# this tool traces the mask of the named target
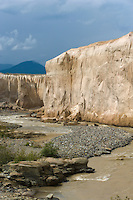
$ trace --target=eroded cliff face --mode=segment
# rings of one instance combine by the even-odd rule
[[[25,108],[30,108],[39,107],[43,106],[43,99],[44,81],[45,75],[12,75],[0,74],[0,102],[5,102],[5,101],[13,103],[15,103],[19,106]]]
[[[24,108],[30,108],[44,105],[44,117],[55,117],[64,120],[81,120],[92,121],[109,124],[113,124],[123,126],[133,126],[133,34],[132,32],[118,39],[104,42],[95,43],[88,46],[72,49],[51,60],[46,63],[46,75],[8,75],[0,74],[0,101],[9,101],[18,105]]]
[[[133,126],[133,34],[132,32],[118,39],[105,42],[99,42],[88,46],[70,50],[51,60],[46,63],[46,70],[47,74],[44,81],[44,90],[43,99],[44,105],[45,111],[44,109],[45,116],[62,118],[75,119],[80,119],[89,121],[93,121],[102,123],[119,125],[126,126]]]

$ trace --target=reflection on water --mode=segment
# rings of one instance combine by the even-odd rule
[[[77,176],[72,180],[79,181],[103,181],[101,182],[109,180],[110,176],[110,174],[107,175],[101,176],[94,178],[89,178],[89,174],[87,177],[87,175],[83,175]]]

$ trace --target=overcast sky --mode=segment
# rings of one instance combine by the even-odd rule
[[[69,49],[86,45],[95,42],[117,38],[122,36],[133,30],[133,0],[0,0],[0,63],[5,64],[16,64],[28,60],[34,60],[44,65],[46,61],[56,56]]]

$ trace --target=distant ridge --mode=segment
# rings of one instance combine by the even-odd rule
[[[23,62],[10,68],[3,70],[0,71],[3,73],[13,73],[28,74],[46,74],[46,71],[44,66],[34,61],[27,61]]]
[[[3,70],[10,68],[14,65],[10,64],[0,64],[0,71]]]

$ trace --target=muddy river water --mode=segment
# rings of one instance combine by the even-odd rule
[[[133,199],[133,141],[131,144],[125,147],[114,150],[110,155],[104,155],[100,157],[96,157],[89,159],[89,165],[97,170],[94,174],[80,174],[74,175],[69,178],[69,182],[65,183],[64,183],[60,186],[56,187],[38,188],[38,192],[39,192],[37,196],[42,197],[47,193],[53,193],[61,199],[66,200],[108,200],[112,198],[110,197],[116,197],[118,194],[123,200],[127,196]]]
[[[133,141],[132,143],[122,148],[118,148],[108,155],[103,155],[99,157],[89,158],[89,167],[95,168],[96,172],[93,174],[77,174],[69,177],[69,181],[64,183],[60,186],[54,187],[45,187],[35,188],[37,191],[36,197],[45,197],[47,194],[52,193],[61,200],[109,200],[117,195],[119,195],[123,200],[127,196],[133,200]],[[5,122],[16,123],[22,125],[22,129],[31,130],[31,128],[42,133],[46,134],[46,140],[59,135],[68,133],[71,131],[70,127],[66,127],[58,124],[45,124],[36,119],[28,117],[28,118],[16,113],[17,114],[11,114],[7,115],[3,114],[0,115],[0,120]],[[133,133],[133,128],[124,128],[129,132]]]

